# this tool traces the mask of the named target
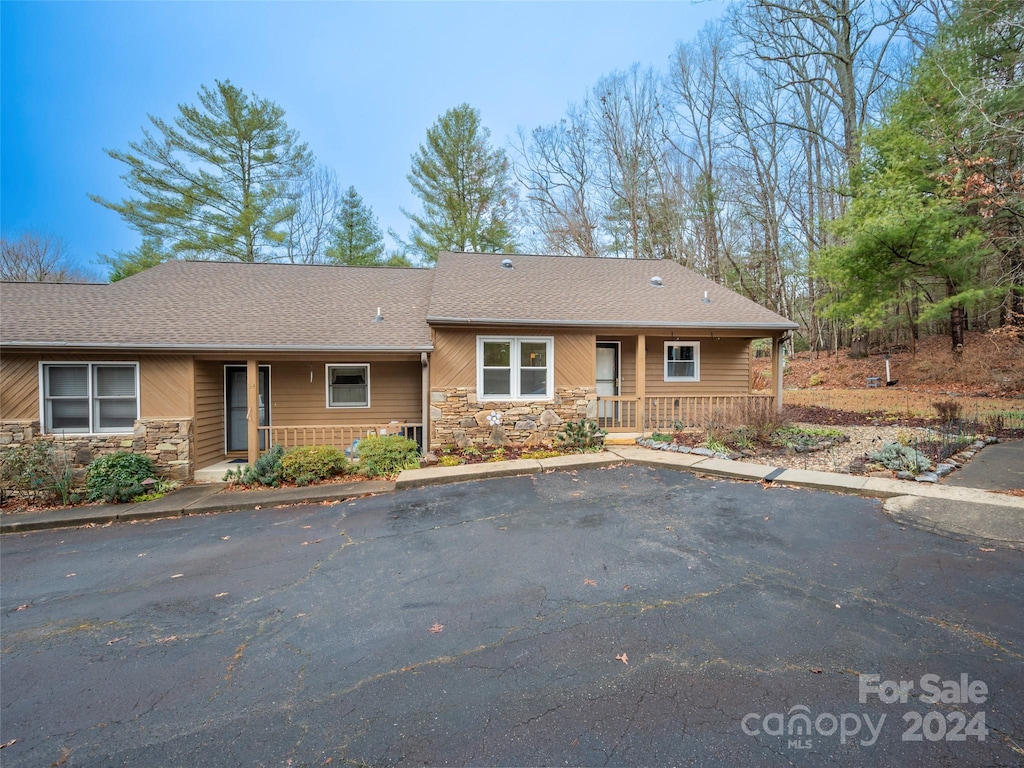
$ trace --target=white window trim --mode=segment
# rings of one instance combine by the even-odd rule
[[[95,401],[93,395],[94,366],[115,366],[126,367],[130,366],[134,368],[134,378],[136,407],[134,421],[141,419],[141,399],[139,365],[138,361],[93,361],[71,360],[41,360],[38,365],[39,422],[40,426],[40,434],[64,434],[80,436],[99,436],[133,434],[134,428],[124,431],[98,431],[94,430]],[[85,432],[70,432],[66,430],[48,431],[46,420],[46,383],[44,373],[46,366],[87,366],[87,390],[89,430]]]
[[[687,340],[665,341],[664,347],[663,364],[664,381],[669,382],[700,382],[700,342]],[[681,346],[690,346],[694,348],[694,376],[690,377],[669,376],[669,362],[668,351],[670,347],[678,347]]]
[[[554,400],[554,336],[494,336],[477,336],[476,385],[477,398],[479,402],[546,402]],[[483,347],[485,342],[508,342],[510,346],[510,359],[511,395],[489,395],[484,392],[484,384]],[[545,344],[547,353],[546,382],[547,393],[543,396],[523,396],[519,394],[520,380],[520,344],[524,342]]]
[[[371,389],[370,364],[366,363],[351,363],[337,362],[325,364],[325,400],[327,409],[369,409],[371,406]],[[367,391],[366,400],[366,404],[350,405],[333,405],[331,402],[331,392],[330,369],[336,367],[343,367],[354,368],[361,367],[365,369],[366,375],[366,385]]]

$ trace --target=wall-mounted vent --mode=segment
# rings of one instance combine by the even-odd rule
[[[711,303],[711,299],[709,298],[708,291],[704,291],[702,302],[706,304],[710,304]]]
[[[510,270],[513,269],[513,263],[511,259],[506,258],[502,260],[500,265],[502,269]]]
[[[650,284],[655,287],[663,287],[664,283],[663,279],[659,276],[656,275],[650,278]]]

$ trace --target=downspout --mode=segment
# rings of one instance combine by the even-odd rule
[[[421,352],[421,405],[422,415],[421,419],[422,423],[422,452],[425,453],[430,450],[431,442],[430,403],[430,357],[428,352]]]

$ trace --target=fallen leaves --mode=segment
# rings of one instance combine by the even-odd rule
[[[226,541],[230,539],[231,538],[228,534],[227,536],[222,536],[221,539]]]
[[[172,579],[180,578],[184,576],[184,574],[182,573],[177,573],[179,574],[175,574],[170,577]]]
[[[594,587],[598,586],[596,581],[592,579],[586,578],[583,582],[585,586],[590,586]]]
[[[431,633],[437,634],[442,632],[446,626],[437,622],[436,622],[427,630]]]
[[[627,653],[622,653],[615,656],[615,660],[621,661],[623,664],[628,665],[629,662]]]
[[[66,575],[66,578],[69,578],[74,577],[78,574],[74,573],[70,573]]]
[[[156,639],[155,642],[161,644],[172,642],[178,639],[178,635],[172,635],[170,636]]]
[[[979,547],[979,551],[984,552],[995,552],[996,550],[995,548],[983,547]]]
[[[9,741],[0,745],[0,749],[3,749],[11,746],[17,742],[18,740],[17,738],[9,740]]]
[[[120,636],[122,637],[117,637],[110,640],[107,643],[108,646],[111,646],[118,642],[125,640],[129,636]]]
[[[323,539],[318,539],[310,541],[305,541],[300,544],[303,546],[307,546],[311,544],[315,544],[322,543]]]
[[[215,594],[214,597],[216,598],[220,598],[228,595],[229,593],[225,591],[226,592],[220,592]]]
[[[27,604],[23,604],[18,606],[15,610],[15,612],[22,611],[32,607],[31,603]]]

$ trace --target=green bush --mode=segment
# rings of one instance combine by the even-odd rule
[[[411,469],[420,467],[419,447],[414,440],[398,435],[389,435],[385,436],[368,436],[359,443],[359,473],[367,477],[390,477],[405,469]]]
[[[448,467],[457,466],[465,463],[464,459],[458,456],[448,454],[438,457],[438,466]]]
[[[302,485],[313,484],[337,476],[345,474],[348,468],[348,462],[344,452],[331,446],[307,446],[293,449],[285,453],[281,460],[281,477],[285,480]]]
[[[869,454],[869,459],[895,471],[905,471],[917,474],[928,470],[931,465],[930,459],[919,451],[909,446],[905,446],[898,443],[889,442],[884,444],[879,451]]]
[[[155,476],[156,470],[152,461],[145,455],[126,452],[117,452],[96,458],[88,467],[86,478],[86,491],[88,501],[127,502],[148,492],[142,482]]]
[[[15,490],[25,494],[32,501],[42,498],[47,500],[57,498],[65,505],[76,500],[72,492],[74,485],[74,475],[63,451],[58,451],[50,441],[36,440],[20,444],[3,452],[0,462],[0,475],[3,490]]]
[[[549,449],[541,448],[523,452],[520,458],[537,460],[557,457],[563,455],[560,451]]]
[[[275,444],[273,447],[250,465],[234,470],[228,470],[224,477],[225,481],[232,482],[247,486],[252,485],[261,485],[275,487],[280,485],[282,478],[282,460],[285,454],[283,447]]]
[[[589,419],[583,419],[577,422],[567,421],[557,435],[558,442],[564,450],[579,452],[593,452],[602,448],[607,431],[599,427],[596,421]]]

